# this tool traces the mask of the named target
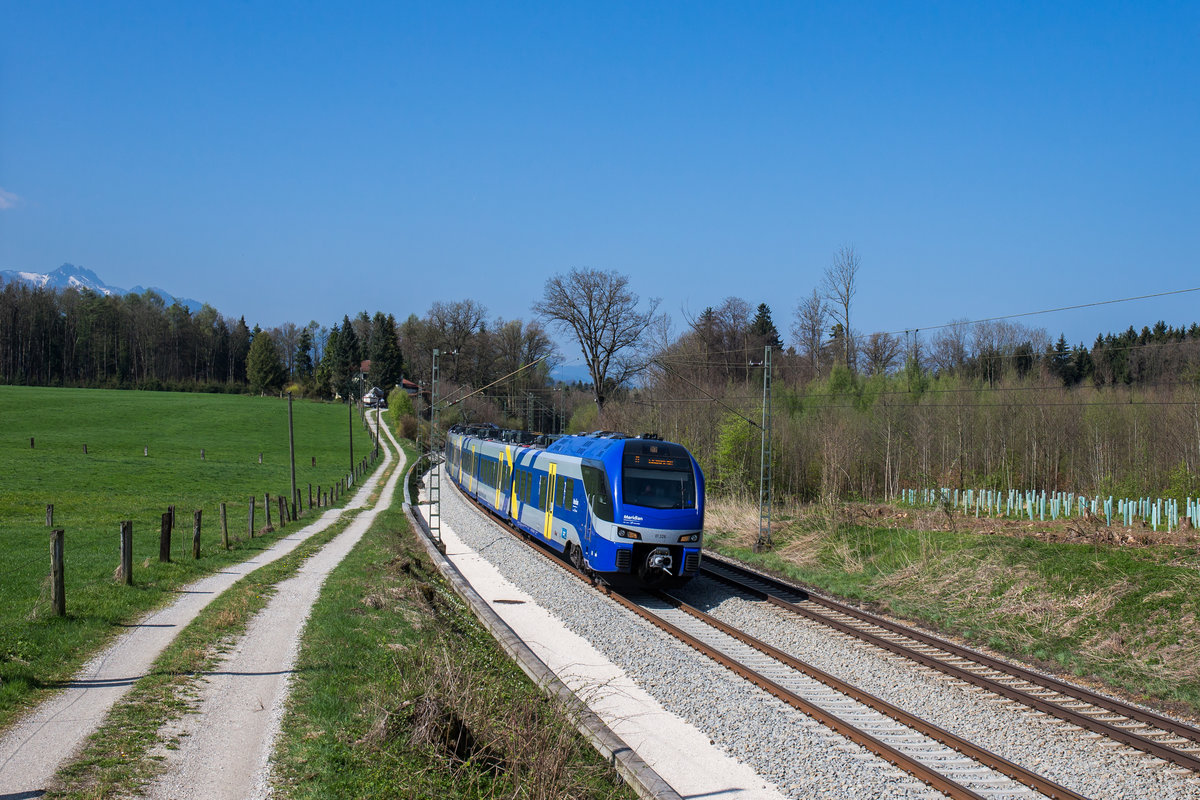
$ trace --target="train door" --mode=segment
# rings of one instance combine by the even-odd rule
[[[594,533],[593,517],[590,500],[587,499],[585,494],[585,506],[583,514],[584,519],[582,529],[581,537],[582,547],[585,553],[590,553],[592,548],[592,540]]]

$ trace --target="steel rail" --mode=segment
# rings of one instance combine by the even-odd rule
[[[954,781],[888,744],[842,720],[767,677],[734,660],[626,597],[610,585],[558,558],[531,536],[493,514],[491,510],[456,487],[460,496],[481,511],[490,519],[505,522],[504,526],[517,540],[578,579],[589,584],[644,619],[740,676],[929,785],[956,800],[986,800],[984,796]],[[1050,781],[933,725],[913,717],[922,727],[909,726],[1003,774],[1056,800],[1087,800],[1083,796]],[[774,649],[743,632],[731,633],[732,629],[715,618],[703,620],[717,629],[787,664],[793,668],[889,716],[888,707],[902,717],[911,715],[780,651],[774,656]],[[666,602],[682,605],[677,599],[661,594]],[[689,606],[687,612],[708,616]],[[989,760],[985,761],[975,756],[976,751]],[[902,724],[909,724],[894,716]],[[841,682],[845,689],[836,687]]]
[[[1084,796],[1077,793],[910,713],[748,634],[696,608],[665,592],[656,592],[657,596],[699,620],[778,661],[936,741],[1056,800],[1085,800]]]
[[[708,576],[794,613],[951,676],[1183,767],[1200,773],[1200,758],[1071,708],[1066,707],[885,638],[777,596],[702,564],[701,571]],[[716,561],[722,569],[748,576],[757,581],[802,595],[805,600],[962,658],[1035,685],[1054,690],[1067,697],[1091,704],[1100,709],[1160,728],[1167,733],[1177,734],[1195,742],[1200,732],[1190,727],[1046,677],[838,603],[724,560],[706,558],[711,562]],[[1185,737],[1179,730],[1189,732]]]
[[[960,784],[864,731],[848,723],[778,683],[725,654],[721,651],[648,610],[627,596],[604,583],[601,588],[607,595],[642,618],[731,671],[816,720],[846,738],[864,747],[937,790],[957,800],[983,800],[983,796]]]

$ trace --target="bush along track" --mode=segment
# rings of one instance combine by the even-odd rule
[[[826,593],[861,602],[1002,654],[1019,657],[1043,669],[1120,693],[1194,720],[1200,717],[1200,634],[1195,623],[1200,613],[1200,557],[1195,548],[1165,545],[1131,546],[1056,541],[1031,535],[1009,536],[967,531],[936,531],[858,524],[846,509],[800,512],[785,516],[775,530],[774,549],[756,554],[752,547],[757,530],[755,508],[721,501],[710,504],[708,546],[719,552]]]
[[[567,714],[526,678],[443,581],[429,560],[398,505],[382,515],[346,559],[331,573],[305,632],[274,765],[275,796],[290,798],[354,797],[359,798],[632,798],[631,790],[576,731]]]

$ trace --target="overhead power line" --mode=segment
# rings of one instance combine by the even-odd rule
[[[761,425],[748,418],[735,409],[713,395],[703,388],[681,375],[664,363],[655,359],[651,360],[673,375],[709,397],[712,401],[717,403],[730,412],[755,427],[761,428]]]
[[[944,324],[919,328],[915,327],[888,332],[889,335],[894,335],[956,327],[974,325],[990,322],[1093,307],[1182,294],[1200,291],[1200,286],[1195,288],[1183,289],[1109,300],[1098,301],[1049,309],[1011,314],[975,320],[948,323]]]
[[[528,363],[521,367],[475,390],[461,396],[447,400],[442,402],[442,407],[448,408],[470,397],[480,393],[491,387],[508,379],[526,370],[547,359],[549,356],[547,355]]]

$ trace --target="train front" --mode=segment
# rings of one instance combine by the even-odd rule
[[[620,551],[630,546],[630,571],[647,583],[685,580],[695,575],[700,565],[704,516],[704,478],[698,463],[682,445],[649,438],[624,439],[620,454],[619,472],[615,471],[616,464],[609,464],[609,474],[619,474],[614,493],[616,503],[613,514],[618,552],[618,563],[623,560]]]

